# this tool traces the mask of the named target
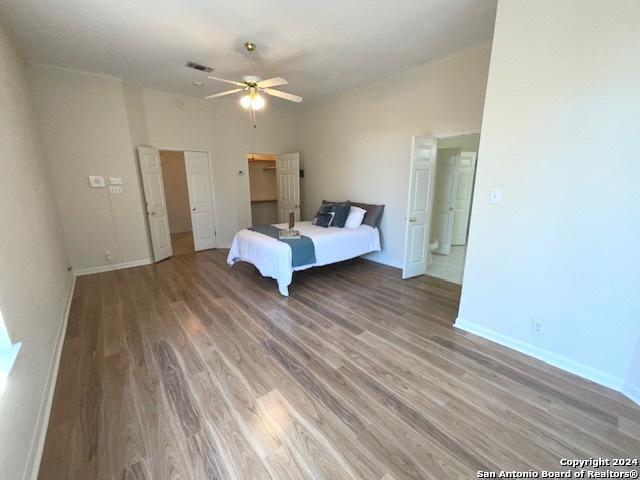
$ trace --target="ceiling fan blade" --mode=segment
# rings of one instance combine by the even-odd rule
[[[215,80],[231,84],[244,87],[247,84],[239,82],[235,81],[212,76],[208,76],[209,79]]]
[[[236,88],[238,89],[234,89],[210,95],[205,97],[205,99],[211,99],[220,97],[239,92],[245,89],[243,88]]]
[[[256,85],[260,88],[266,88],[278,86],[288,84],[288,82],[284,79],[280,77],[276,77],[268,79],[259,81]]]
[[[302,102],[303,98],[299,96],[291,94],[277,90],[275,90],[268,88],[266,88],[262,90],[268,94],[277,97],[298,103]]]

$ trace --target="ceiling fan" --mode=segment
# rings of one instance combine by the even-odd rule
[[[237,88],[204,97],[207,99],[213,99],[240,92],[247,92],[241,99],[240,102],[243,107],[254,111],[263,108],[265,104],[265,99],[259,94],[262,93],[298,103],[302,102],[303,98],[299,96],[273,89],[273,87],[289,84],[286,80],[280,77],[276,77],[264,80],[254,75],[250,67],[251,73],[243,77],[241,81],[237,81],[225,79],[213,76],[208,76],[209,79],[215,80],[235,85]],[[256,49],[256,44],[252,42],[246,42],[244,45],[250,56]]]

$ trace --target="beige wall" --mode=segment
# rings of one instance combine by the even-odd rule
[[[139,187],[136,162],[121,81],[110,77],[81,73],[33,64],[30,69],[30,77],[35,97],[39,121],[42,126],[44,145],[60,211],[65,213],[62,217],[67,245],[74,269],[81,272],[123,264],[144,262],[150,259],[141,191]],[[87,179],[88,175],[102,175],[108,181],[109,177],[122,177],[124,194],[110,194],[108,188],[90,188]],[[107,262],[105,255],[109,250],[113,259]]]
[[[73,278],[66,269],[69,261],[40,136],[33,111],[24,65],[2,30],[0,30],[0,151],[0,222],[2,229],[0,236],[0,310],[12,342],[24,342],[8,381],[6,389],[0,398],[0,479],[29,478],[39,459],[38,451],[46,426],[46,413],[51,383],[54,379],[54,366],[57,362],[57,348],[61,343],[64,312]]]
[[[249,161],[250,193],[251,201],[275,200],[277,196],[276,170],[264,168],[275,168],[275,162],[269,161]],[[277,208],[277,201],[269,202],[252,203],[251,208],[252,225],[255,226],[275,223],[278,221]]]
[[[277,193],[276,174],[274,169],[265,170],[265,168],[275,167],[275,162],[264,161],[254,161],[249,163],[250,195],[251,200],[271,200],[277,198]]]
[[[308,219],[314,214],[323,198],[386,204],[381,226],[383,251],[372,255],[370,259],[396,266],[401,266],[404,248],[405,218],[407,204],[411,139],[413,135],[432,136],[447,133],[480,130],[490,51],[490,46],[483,46],[398,75],[384,82],[336,96],[321,105],[310,105],[296,115],[295,139],[301,154],[301,162],[305,170],[303,206],[303,217]]]
[[[162,148],[209,151],[213,167],[216,228],[219,246],[229,246],[236,231],[251,225],[250,193],[247,156],[249,152],[270,152],[279,153],[294,151],[293,130],[293,117],[290,110],[276,106],[276,100],[270,100],[264,112],[258,112],[257,129],[251,127],[247,112],[239,107],[237,99],[207,100],[148,89],[144,89],[144,103],[150,144]],[[243,170],[245,175],[239,175],[238,170]]]
[[[638,121],[640,109],[640,38],[637,27],[640,22],[640,3],[636,0],[620,0],[604,4],[598,0],[510,0],[499,2],[481,138],[467,257],[458,325],[615,388],[635,384],[636,398],[640,402],[640,294],[640,261],[638,209],[640,202],[640,175]],[[502,188],[502,205],[488,205],[490,188]],[[544,335],[535,335],[531,328],[534,317],[545,323]]]
[[[170,230],[172,234],[192,231],[191,216],[185,164],[184,152],[178,151],[172,151],[160,150],[160,157]]]
[[[253,203],[251,206],[252,226],[257,226],[278,223],[278,213],[277,202],[268,202],[263,203]]]

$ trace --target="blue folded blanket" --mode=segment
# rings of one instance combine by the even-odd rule
[[[249,229],[271,237],[288,244],[292,252],[292,267],[302,266],[312,264],[316,262],[314,242],[309,237],[301,235],[301,239],[280,239],[279,236],[280,229],[272,225],[267,225],[263,226],[259,226]]]

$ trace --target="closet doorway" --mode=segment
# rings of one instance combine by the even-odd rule
[[[253,227],[263,225],[274,224],[278,223],[278,191],[276,169],[277,171],[277,155],[260,153],[249,153],[247,158],[250,184],[250,193],[252,224]]]
[[[207,152],[160,149],[150,147],[138,147],[139,159],[149,228],[155,261],[157,262],[173,255],[187,254],[216,247],[216,238],[213,201],[213,182],[211,161]]]
[[[159,153],[167,207],[167,213],[172,246],[174,255],[181,255],[195,252],[189,195],[184,152],[178,151],[160,150]]]

